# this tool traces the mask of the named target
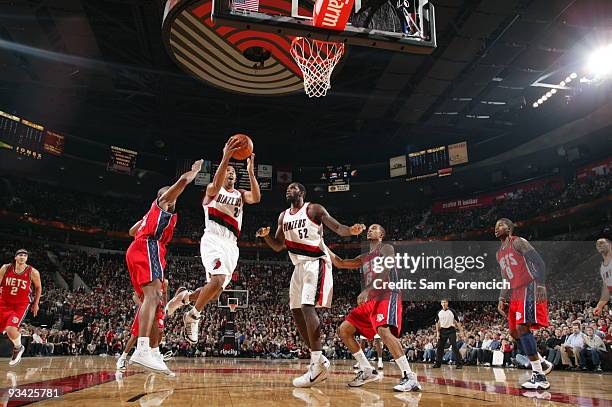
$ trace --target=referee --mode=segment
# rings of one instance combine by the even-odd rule
[[[458,328],[463,335],[463,329],[458,319],[458,315],[454,310],[449,308],[447,299],[443,299],[441,302],[442,309],[438,313],[436,317],[436,327],[438,339],[436,357],[436,361],[433,366],[433,368],[440,368],[444,353],[444,349],[446,345],[447,340],[449,340],[455,357],[457,369],[461,369],[463,363],[456,344],[456,329]]]

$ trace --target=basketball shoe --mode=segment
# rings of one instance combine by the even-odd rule
[[[157,360],[165,365],[164,357],[161,353],[158,347],[154,349],[151,349],[151,353],[156,360],[157,358]],[[167,372],[163,372],[166,374],[171,377],[175,377],[176,376],[174,372],[170,371],[167,367]]]
[[[184,335],[187,340],[192,344],[197,344],[198,340],[199,329],[199,325],[201,317],[199,314],[200,313],[194,314],[195,308],[192,309],[192,310],[184,314],[183,320],[184,324]]]
[[[189,304],[189,299],[188,299],[192,292],[186,289],[186,287],[179,287],[176,292],[174,297],[167,303],[164,310],[167,316],[171,316],[179,308],[185,305]]]
[[[541,364],[543,373],[546,375],[550,374],[553,369],[554,365],[546,360],[544,359],[542,359],[540,360]]]
[[[523,389],[536,390],[540,389],[545,390],[550,389],[550,384],[547,380],[544,374],[537,373],[532,371],[532,375],[530,380],[522,384],[521,386]]]
[[[25,346],[22,345],[18,348],[13,348],[13,351],[11,359],[9,362],[9,366],[14,366],[18,365],[21,361],[22,354],[23,354],[25,350]]]
[[[367,383],[378,380],[380,376],[376,370],[372,368],[367,368],[364,370],[358,372],[356,377],[350,382],[348,384],[349,387],[360,387]]]
[[[164,360],[157,359],[153,354],[152,350],[150,348],[146,349],[137,349],[132,356],[129,361],[129,365],[135,364],[139,365],[145,368],[155,372],[169,375],[171,372],[163,361]]]
[[[403,377],[400,379],[400,383],[398,385],[394,386],[394,390],[400,392],[419,391],[423,388],[418,381],[415,372],[407,373],[405,372]]]
[[[320,362],[315,364],[310,364],[307,372],[303,375],[294,379],[292,384],[296,387],[301,388],[311,387],[327,378],[329,372],[330,364],[329,360],[322,355]]]
[[[127,358],[122,356],[120,356],[117,361],[116,364],[116,370],[121,372],[125,372],[127,369]]]

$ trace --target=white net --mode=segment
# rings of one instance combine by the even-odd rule
[[[310,97],[321,97],[326,95],[331,86],[331,77],[333,70],[343,55],[345,47],[343,43],[329,42],[316,40],[303,37],[296,37],[292,40],[291,49],[291,54],[303,73],[304,87],[306,94]]]

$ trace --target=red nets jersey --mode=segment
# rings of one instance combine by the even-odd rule
[[[165,245],[172,239],[177,220],[177,214],[175,213],[168,212],[160,208],[156,199],[152,204],[147,214],[143,217],[141,225],[137,231],[135,237],[136,240],[140,239],[155,240]]]
[[[392,290],[387,288],[385,289],[381,288],[377,289],[372,285],[374,280],[378,279],[381,282],[375,283],[377,287],[384,282],[397,281],[397,271],[394,269],[390,270],[388,275],[386,276],[381,272],[377,273],[376,270],[379,266],[382,270],[382,264],[375,264],[375,258],[379,258],[381,255],[381,245],[363,257],[362,272],[364,288],[370,286],[371,288],[368,294],[368,299],[379,299],[388,297]]]
[[[513,289],[525,286],[534,281],[534,275],[529,268],[527,263],[523,255],[514,249],[513,242],[520,237],[514,236],[509,236],[507,247],[500,247],[496,256],[504,277],[509,281],[512,289]]]
[[[17,273],[13,264],[10,264],[5,273],[0,286],[0,302],[4,304],[16,304],[32,302],[31,287],[31,273],[32,267],[28,265],[22,273]]]

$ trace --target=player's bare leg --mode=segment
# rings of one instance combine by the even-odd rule
[[[381,371],[384,367],[383,360],[383,342],[381,338],[375,338],[374,341],[377,354],[377,369]]]
[[[308,348],[311,349],[310,342],[306,325],[305,319],[301,309],[297,308],[295,309],[291,309],[292,314],[298,331],[303,340]]]
[[[157,325],[155,320],[158,307],[161,301],[161,295],[162,283],[158,278],[142,287],[144,298],[139,313],[139,328],[137,346],[136,350],[129,363],[131,364],[135,363],[153,371],[161,373],[169,374],[170,372],[164,362],[157,359],[153,356],[150,345],[150,338],[153,328],[153,324]]]
[[[338,329],[338,333],[345,345],[357,361],[359,370],[356,377],[352,381],[347,384],[351,387],[359,387],[367,383],[378,379],[379,377],[378,372],[371,366],[364,353],[362,348],[355,338],[356,330],[354,326],[349,321],[344,321]]]
[[[14,366],[20,363],[22,355],[25,349],[21,342],[21,335],[19,329],[13,326],[6,326],[6,332],[8,337],[13,343],[13,352],[11,358],[9,362],[9,366]]]
[[[220,294],[223,290],[223,286],[226,276],[224,275],[212,275],[209,280],[201,289],[194,305],[191,310],[186,313],[183,318],[184,324],[184,333],[187,340],[193,344],[197,343],[199,332],[199,323],[201,315],[201,312],[205,305],[214,299],[219,297]]]
[[[127,342],[124,350],[122,354],[117,361],[116,365],[116,369],[123,372],[123,371],[127,370],[127,358],[130,352],[136,343],[138,339],[138,337],[133,335],[131,335]]]
[[[549,388],[550,385],[545,376],[544,369],[550,365],[550,370],[552,370],[552,365],[544,360],[542,364],[541,357],[537,350],[537,343],[529,325],[519,324],[517,328],[520,344],[530,361],[532,369],[532,376],[530,380],[522,384],[522,387],[526,389],[537,390],[541,389],[545,390]]]
[[[387,325],[378,327],[377,331],[380,336],[383,343],[386,344],[400,371],[402,376],[399,384],[394,387],[394,390],[403,392],[410,391],[417,391],[421,390],[421,386],[418,382],[416,374],[411,370],[402,346],[399,340],[391,331]]]
[[[311,362],[308,371],[303,375],[293,380],[294,387],[310,387],[317,383],[326,379],[329,371],[330,364],[326,357],[322,354],[321,345],[321,333],[320,322],[314,305],[310,305],[302,304],[300,311],[303,318],[305,328],[308,339],[308,344],[311,351]],[[304,332],[300,332],[302,336]]]

